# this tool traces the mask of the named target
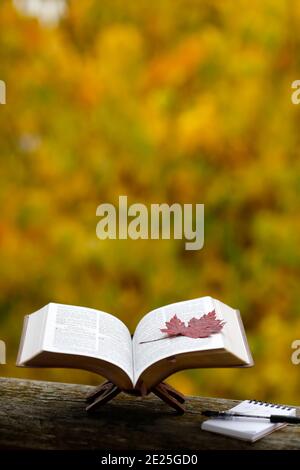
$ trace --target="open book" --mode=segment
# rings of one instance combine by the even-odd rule
[[[17,365],[33,367],[57,367],[83,369],[95,372],[107,378],[122,390],[140,389],[142,385],[148,391],[170,375],[182,369],[212,367],[236,367],[249,366],[253,364],[239,312],[210,297],[203,297],[197,299],[171,304],[152,311],[144,316],[138,324],[133,337],[123,322],[109,313],[89,308],[51,303],[25,318]],[[223,320],[225,324],[220,332],[204,338],[194,338],[183,336],[168,337],[161,330],[175,314],[186,323],[193,317],[197,318],[214,310],[219,320]]]

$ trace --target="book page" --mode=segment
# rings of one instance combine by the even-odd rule
[[[247,361],[251,364],[253,361],[250,350],[247,346],[247,341],[245,336],[243,324],[241,323],[240,316],[239,312],[220,301],[214,299],[215,306],[215,310],[218,318],[224,318],[225,324],[223,329],[224,335],[224,342],[226,349],[230,351],[242,360]]]
[[[131,336],[127,327],[118,319],[112,315],[98,310],[82,307],[51,303],[48,313],[43,345],[43,349],[47,351],[53,352],[79,355],[98,358],[114,364],[123,369],[132,381],[133,377],[132,344]]]
[[[23,330],[17,361],[17,365],[23,365],[33,357],[37,354],[42,351],[43,341],[43,333],[48,309],[48,305],[31,314],[25,317],[24,322]],[[30,331],[30,336],[26,333]]]
[[[197,351],[218,349],[224,347],[224,340],[222,332],[211,336],[207,338],[199,338],[195,339],[181,336],[168,338],[165,333],[161,333],[160,329],[165,327],[165,323],[171,319],[175,314],[183,321],[187,324],[190,319],[194,317],[199,318],[203,315],[215,309],[214,301],[210,296],[197,299],[176,303],[159,308],[149,313],[141,320],[136,329],[133,340],[134,374],[134,385],[138,380],[139,376],[151,365],[160,360],[176,354]],[[221,314],[217,317],[222,319]]]

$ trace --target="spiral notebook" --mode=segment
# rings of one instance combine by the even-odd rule
[[[236,418],[238,417],[227,420],[217,419],[215,418],[209,419],[203,422],[201,426],[202,430],[204,430],[229,436],[246,441],[254,442],[271,433],[286,426],[286,423],[274,424],[259,418]],[[256,415],[269,416],[272,414],[278,414],[286,416],[296,416],[296,409],[291,407],[278,405],[254,400],[247,400],[242,402],[228,411]]]

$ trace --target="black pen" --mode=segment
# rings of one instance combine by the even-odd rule
[[[231,419],[236,417],[247,418],[253,418],[264,419],[268,420],[272,423],[281,423],[296,424],[300,424],[300,417],[293,416],[275,415],[266,416],[260,415],[256,415],[240,413],[232,412],[226,412],[210,410],[204,410],[201,414],[207,417],[221,419]]]

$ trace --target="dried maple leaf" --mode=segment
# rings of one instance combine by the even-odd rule
[[[166,322],[166,328],[159,330],[163,333],[167,333],[168,337],[180,336],[184,336],[192,338],[201,338],[208,337],[212,334],[219,333],[222,329],[225,323],[221,320],[217,319],[215,310],[213,310],[198,319],[194,317],[188,322],[188,326],[183,322],[175,315],[171,318],[169,322]]]
[[[219,333],[222,329],[225,323],[218,319],[217,319],[215,310],[214,310],[198,318],[200,319],[192,318],[188,323],[188,327],[186,327],[182,334],[185,336],[192,338],[202,338],[207,337],[213,334]]]
[[[186,328],[185,323],[180,320],[177,316],[176,314],[169,320],[171,321],[166,322],[166,328],[159,330],[163,333],[167,333],[168,336],[175,336],[182,335],[185,328]]]

